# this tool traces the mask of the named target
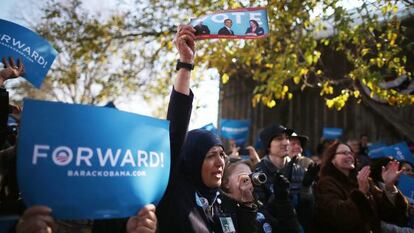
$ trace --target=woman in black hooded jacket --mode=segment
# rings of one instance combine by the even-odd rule
[[[192,233],[207,233],[214,232],[214,217],[213,206],[216,200],[224,168],[224,162],[225,156],[223,148],[219,139],[209,131],[200,129],[189,131],[179,159],[178,169],[173,169],[170,178],[170,183],[167,189],[166,193],[157,210],[157,215],[159,223],[159,232]]]
[[[170,118],[168,119],[177,123],[170,126],[171,144],[171,164],[169,181],[166,192],[163,197],[157,208],[158,228],[158,232],[190,233],[194,232],[201,233],[213,232],[214,219],[213,218],[212,206],[216,199],[224,168],[224,159],[225,155],[219,139],[207,130],[193,130],[186,134],[188,122],[191,111],[191,103],[178,105],[181,108],[176,108],[174,103],[170,102],[170,106],[167,114],[172,117],[176,116],[180,119]],[[194,29],[190,26],[179,26],[176,43],[177,47],[188,47],[188,51],[192,50],[194,56]],[[186,136],[186,139],[182,149],[181,146]],[[183,124],[177,124],[180,120]],[[191,61],[195,57],[191,56]]]

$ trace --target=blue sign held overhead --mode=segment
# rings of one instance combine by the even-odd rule
[[[384,143],[380,142],[369,145],[368,148],[369,152],[368,153],[369,157],[373,158],[384,157],[383,150],[388,146]]]
[[[412,163],[414,163],[414,158],[406,142],[402,142],[388,146],[382,143],[373,144],[373,145],[369,147],[369,156],[372,158],[385,157],[389,156],[397,160],[406,160]]]
[[[222,138],[235,140],[235,142],[238,146],[242,146],[245,142],[247,139],[249,134],[250,120],[238,120],[222,119],[220,122],[221,128],[220,133]]]
[[[24,64],[25,70],[24,78],[31,82],[35,87],[40,88],[42,82],[50,68],[57,54],[57,52],[50,43],[36,33],[26,28],[15,23],[0,19],[0,58],[5,57],[13,57],[17,63],[17,58],[20,58]]]
[[[52,208],[54,217],[60,219],[82,219],[121,218],[135,215],[145,204],[152,203],[157,204],[163,195],[168,182],[170,163],[169,121],[161,120],[108,108],[32,100],[25,100],[18,146],[18,159],[17,164],[18,182],[23,199],[28,206],[35,205],[45,205]]]
[[[324,128],[323,131],[323,137],[326,139],[338,139],[342,136],[343,130],[342,128]]]
[[[406,160],[414,164],[414,158],[412,155],[406,142],[401,142],[387,147],[382,150],[382,152],[384,155],[385,156],[390,156],[396,159],[397,160]]]

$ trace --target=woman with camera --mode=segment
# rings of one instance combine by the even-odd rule
[[[250,162],[239,159],[230,159],[226,164],[222,180],[221,191],[217,201],[218,205],[215,205],[214,210],[224,233],[223,222],[227,223],[231,220],[230,230],[240,233],[271,232],[299,232],[299,224],[293,207],[288,198],[288,193],[289,183],[285,177],[280,174],[274,182],[277,187],[280,187],[273,197],[266,203],[261,203],[256,200],[253,190],[253,186],[259,186],[264,184],[268,177],[263,173],[252,173]],[[222,220],[227,218],[227,222]]]

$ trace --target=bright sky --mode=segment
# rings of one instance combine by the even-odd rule
[[[204,75],[203,79],[204,79],[199,88],[192,88],[195,95],[192,118],[190,125],[190,129],[201,127],[210,123],[214,123],[216,125],[217,120],[218,108],[219,82],[218,72],[211,71],[207,72],[193,73],[193,78],[200,78],[200,75]],[[22,22],[20,22],[12,15],[16,13],[13,8],[19,9],[21,5],[31,4],[37,6],[39,2],[31,0],[23,0],[19,1],[13,0],[0,0],[0,4],[2,9],[0,12],[0,18],[18,23],[27,26]],[[150,116],[151,110],[151,106],[147,104],[139,97],[115,101],[116,106],[122,110]],[[84,2],[84,7],[92,11],[99,12],[100,15],[110,14],[115,9],[119,9],[119,5],[116,1],[88,0]],[[128,3],[134,0],[123,0],[123,7],[127,7]],[[30,18],[30,15],[25,16]]]

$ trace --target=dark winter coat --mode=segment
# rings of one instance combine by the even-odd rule
[[[256,166],[255,172],[264,172],[268,178],[266,183],[263,185],[254,187],[255,196],[260,201],[262,205],[259,210],[259,211],[266,219],[260,228],[261,232],[286,233],[291,233],[300,232],[300,223],[299,225],[297,214],[292,202],[286,193],[286,199],[275,199],[276,192],[284,191],[274,183],[275,177],[280,173],[288,178],[289,164],[288,162],[285,167],[281,169],[276,168],[267,156]],[[271,227],[272,231],[268,231],[269,227],[263,224],[268,223]]]
[[[160,233],[166,232],[185,233],[209,233],[214,231],[213,207],[218,193],[218,189],[209,188],[204,185],[201,178],[201,169],[205,156],[210,148],[217,145],[221,145],[220,140],[213,134],[205,130],[198,129],[188,132],[185,142],[179,154],[179,150],[173,153],[171,159],[173,162],[171,166],[171,173],[168,187],[166,192],[157,209],[158,225],[158,229]],[[181,128],[176,130],[180,138],[184,139],[186,127]],[[191,112],[189,107],[187,111]],[[179,146],[174,147],[179,149]]]
[[[224,193],[222,191],[215,202],[214,209],[215,233],[223,233],[223,231],[221,223],[220,218],[231,217],[232,225],[237,233],[258,233],[260,229],[259,222],[256,220],[258,211],[256,206],[254,205],[250,207],[237,201],[233,199]]]
[[[315,214],[314,232],[321,233],[329,233],[333,232],[340,233],[380,233],[380,220],[386,218],[391,218],[390,214],[399,216],[405,214],[406,209],[398,207],[403,206],[404,199],[401,195],[395,199],[396,205],[394,206],[386,196],[385,193],[377,189],[371,185],[368,194],[366,195],[359,191],[355,171],[348,177],[337,169],[333,164],[329,163],[322,169],[320,179],[315,189],[316,209]]]

